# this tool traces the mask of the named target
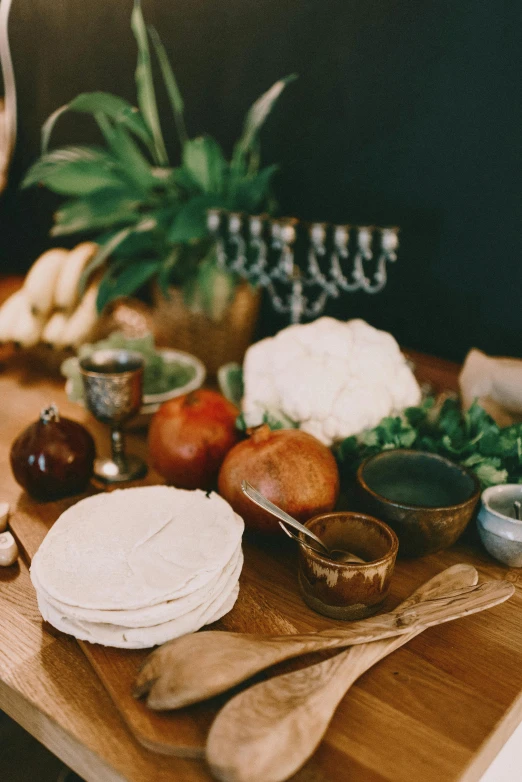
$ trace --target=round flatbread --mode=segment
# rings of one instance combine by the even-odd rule
[[[238,578],[242,563],[242,559],[234,583],[222,594],[203,609],[198,608],[177,619],[150,627],[130,628],[76,621],[63,615],[50,606],[41,595],[37,595],[38,605],[43,618],[60,631],[72,635],[78,639],[106,646],[130,649],[141,649],[159,645],[185,634],[195,632],[205,625],[215,622],[231,610],[237,599],[239,591]]]
[[[133,610],[156,605],[185,596],[209,584],[231,559],[241,540],[244,524],[228,503],[216,494],[178,489],[164,486],[153,486],[119,490],[86,498],[64,512],[54,524],[34,557],[31,570],[35,582],[53,599],[67,605],[99,610]]]
[[[69,605],[53,598],[40,583],[35,572],[31,574],[36,591],[48,607],[69,620],[88,623],[114,625],[129,628],[140,628],[162,624],[180,617],[191,611],[207,604],[219,596],[229,584],[231,577],[236,570],[239,563],[243,561],[241,545],[239,545],[226,565],[208,584],[183,597],[166,601],[155,605],[137,609],[121,610],[106,610],[92,609]]]

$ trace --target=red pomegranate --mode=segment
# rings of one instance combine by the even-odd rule
[[[180,488],[193,489],[208,489],[214,486],[221,465],[227,453],[238,440],[239,436],[235,423],[238,412],[237,408],[218,392],[205,389],[200,389],[165,402],[154,415],[150,426],[148,438],[149,452],[151,464],[165,479],[168,483]]]
[[[262,532],[280,532],[278,520],[250,501],[241,491],[241,481],[246,480],[266,497],[302,523],[316,514],[332,510],[339,494],[339,475],[337,465],[332,452],[312,435],[296,429],[282,429],[273,431],[265,424],[252,431],[250,438],[235,445],[226,456],[219,473],[218,484],[219,492],[243,518],[247,527]]]

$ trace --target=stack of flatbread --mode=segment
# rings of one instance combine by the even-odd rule
[[[90,497],[79,502],[61,515],[48,533],[33,560],[30,576],[37,593],[38,605],[43,618],[56,628],[80,639],[104,645],[125,648],[147,648],[195,630],[220,618],[230,610],[237,599],[239,588],[238,580],[243,562],[241,539],[244,527],[243,521],[220,496],[199,491],[189,491],[163,486],[119,490]]]

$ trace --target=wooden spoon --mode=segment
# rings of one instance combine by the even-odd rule
[[[335,629],[315,633],[275,636],[267,636],[215,631],[208,631],[181,637],[160,647],[149,656],[137,677],[134,695],[138,697],[148,694],[147,703],[149,707],[158,710],[178,708],[206,699],[226,690],[267,667],[283,660],[313,652],[365,643],[408,633],[414,629],[422,629],[501,603],[513,594],[514,588],[509,582],[496,581],[476,586],[468,586],[440,596],[429,597],[391,612],[354,623],[345,630]]]
[[[219,713],[210,730],[206,750],[207,759],[213,774],[224,782],[282,782],[296,772],[314,752],[321,740],[338,705],[349,688],[358,677],[379,660],[418,634],[420,629],[399,637],[354,647],[322,662],[263,682],[248,689],[233,698]],[[458,565],[444,571],[416,591],[400,608],[407,609],[422,599],[439,596],[445,592],[476,583],[478,579],[477,571],[470,566]]]

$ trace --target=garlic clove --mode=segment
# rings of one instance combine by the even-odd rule
[[[12,565],[17,561],[19,552],[18,551],[18,547],[14,538],[10,532],[3,532],[0,536],[0,566],[5,567]]]
[[[9,515],[9,503],[5,502],[0,502],[0,533],[4,532],[7,528],[8,519]]]

